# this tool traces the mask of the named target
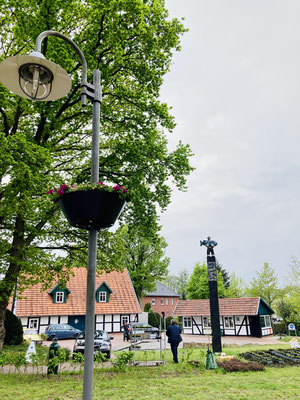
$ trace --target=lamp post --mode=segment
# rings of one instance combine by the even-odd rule
[[[87,65],[85,57],[77,45],[68,37],[58,32],[52,31],[44,31],[37,37],[35,51],[28,55],[21,55],[8,58],[0,63],[0,80],[6,88],[22,97],[36,101],[49,101],[58,99],[65,96],[71,89],[72,82],[67,72],[58,65],[46,59],[41,52],[41,45],[43,40],[49,36],[56,36],[68,42],[75,50],[79,56],[82,64],[81,93],[81,100],[82,106],[86,106],[86,98],[90,99],[93,105],[92,126],[91,177],[91,184],[99,181],[99,144],[100,122],[101,89],[100,80],[100,70],[96,69],[93,74],[93,84],[87,83]],[[86,305],[85,338],[86,342],[85,350],[83,394],[83,400],[92,400],[93,394],[94,341],[95,309],[95,288],[96,272],[97,250],[97,229],[89,230],[87,278]]]
[[[214,247],[218,244],[209,237],[206,239],[208,240],[200,241],[200,246],[205,245],[207,248],[207,265],[208,273],[209,289],[210,311],[211,318],[212,338],[212,347],[214,352],[221,352],[222,350],[220,328],[219,306],[218,297],[217,279],[216,268],[216,260],[214,252]]]

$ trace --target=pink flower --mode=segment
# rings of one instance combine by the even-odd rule
[[[55,189],[51,189],[45,194],[52,194],[54,190]]]
[[[60,190],[65,190],[69,187],[65,184],[64,184],[60,186]]]
[[[57,190],[58,195],[63,195],[64,193],[64,191],[59,189],[58,192]]]

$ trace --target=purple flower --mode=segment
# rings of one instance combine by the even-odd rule
[[[52,194],[54,190],[55,189],[51,189],[45,194]]]

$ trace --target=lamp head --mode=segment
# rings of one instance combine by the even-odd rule
[[[67,73],[61,67],[45,58],[42,53],[36,51],[28,55],[21,55],[8,58],[0,63],[0,80],[5,87],[16,94],[22,97],[29,98],[33,100],[44,101],[49,101],[58,99],[65,96],[70,91],[72,83],[71,79]]]

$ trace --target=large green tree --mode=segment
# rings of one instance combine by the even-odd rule
[[[268,263],[264,263],[264,265],[260,271],[256,271],[256,275],[251,281],[247,291],[250,296],[259,297],[263,298],[267,303],[268,305],[272,307],[272,304],[280,292],[278,288],[278,278],[274,269]]]
[[[239,298],[244,296],[245,294],[245,285],[244,281],[240,278],[233,272],[232,272],[230,276],[230,284],[227,288],[226,286],[225,295],[225,297],[230,298]]]
[[[177,294],[179,294],[181,299],[186,299],[187,284],[189,280],[189,275],[188,270],[184,269],[180,271],[179,271],[178,275],[175,275],[171,274],[166,276],[162,282],[171,290]]]
[[[39,0],[0,0],[0,39],[1,59],[19,54],[27,54],[34,50],[36,37],[44,30],[53,30],[61,32],[72,38],[86,56],[89,71],[88,78],[91,83],[93,69],[100,68],[102,75],[103,99],[101,107],[100,181],[118,183],[128,188],[131,198],[121,218],[121,223],[143,227],[144,236],[155,237],[159,229],[158,212],[165,209],[170,201],[170,181],[174,182],[178,189],[185,190],[185,178],[190,173],[189,157],[191,153],[188,145],[179,144],[174,151],[168,151],[166,133],[174,128],[174,119],[169,113],[167,105],[159,102],[159,91],[165,74],[169,69],[172,53],[179,49],[180,37],[185,28],[177,19],[169,19],[163,0]],[[44,40],[42,51],[48,59],[59,64],[71,75],[73,82],[71,91],[65,98],[51,102],[32,102],[14,95],[0,84],[0,273],[3,278],[0,282],[0,351],[3,343],[5,309],[17,283],[19,292],[27,285],[40,281],[46,285],[59,273],[66,280],[72,265],[86,265],[87,247],[87,232],[70,227],[61,216],[57,205],[51,203],[45,195],[46,191],[65,182],[76,183],[89,181],[91,136],[91,103],[85,108],[81,108],[79,91],[80,67],[79,59],[70,45],[55,36]],[[118,252],[110,253],[110,243],[113,234],[106,231],[99,235],[99,269],[118,268]]]
[[[285,278],[286,285],[283,290],[283,294],[280,298],[276,299],[274,306],[277,314],[282,317],[286,324],[291,323],[295,323],[300,324],[300,263],[297,258],[293,258],[290,263],[290,267]]]
[[[209,299],[209,283],[208,278],[207,267],[205,263],[201,264],[197,263],[194,268],[187,285],[187,299]],[[217,273],[218,297],[224,297],[225,293],[225,288],[222,274],[220,271],[216,271]]]
[[[167,245],[163,237],[159,236],[153,237],[151,238],[143,235],[144,232],[135,227],[129,227],[126,225],[118,230],[113,240],[112,247],[116,248],[120,251],[119,262],[122,265],[127,268],[136,293],[140,300],[145,291],[151,291],[155,289],[155,283],[165,277],[168,272],[169,258],[165,256],[165,249]]]

